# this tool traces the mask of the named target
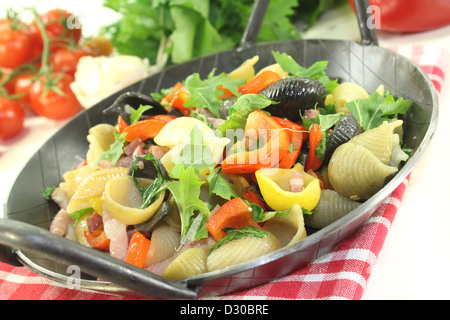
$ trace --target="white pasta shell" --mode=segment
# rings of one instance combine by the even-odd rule
[[[63,180],[59,185],[62,190],[67,194],[69,198],[73,197],[78,187],[83,180],[90,175],[95,171],[88,166],[84,165],[76,169],[67,171],[63,176]]]
[[[147,255],[146,261],[144,265],[146,267],[151,264],[157,263],[169,258],[175,253],[180,244],[180,234],[176,232],[165,223],[160,223],[153,231],[151,237],[151,243]]]
[[[109,168],[100,170],[96,170],[82,180],[79,184],[74,194],[70,200],[67,209],[68,212],[71,213],[75,212],[81,209],[91,207],[89,200],[91,198],[100,195],[104,192],[107,182],[112,179],[121,176],[125,176],[127,173],[127,168],[119,167]]]
[[[363,146],[368,150],[374,154],[381,162],[387,165],[390,163],[390,160],[393,150],[398,142],[398,134],[394,133],[397,128],[402,126],[403,120],[395,120],[397,121],[389,122],[385,121],[380,126],[366,131],[352,138],[349,142]]]
[[[345,105],[345,103],[358,99],[365,99],[369,97],[368,91],[361,86],[355,83],[349,82],[343,82],[336,87],[332,92],[332,96],[335,103],[335,112],[341,112],[348,113],[349,111]]]
[[[265,222],[263,230],[270,232],[276,236],[281,242],[282,246],[290,245],[306,237],[307,235],[304,222],[304,217],[302,209],[300,205],[296,204],[291,208],[289,213],[285,217],[278,215],[276,215],[267,221]]]
[[[305,224],[316,229],[320,229],[328,225],[349,213],[350,212],[360,206],[360,202],[353,201],[341,195],[334,190],[324,189],[321,193],[321,197],[319,202],[312,214],[305,216]]]
[[[246,83],[250,81],[254,78],[255,74],[254,66],[259,59],[259,56],[255,56],[251,58],[246,60],[238,67],[232,71],[228,73],[228,77],[229,76],[234,79],[245,79]]]
[[[91,128],[87,137],[87,140],[90,142],[88,151],[86,155],[86,160],[89,167],[94,168],[96,167],[96,163],[100,156],[109,149],[110,145],[115,142],[114,132],[116,131],[113,125],[102,123],[104,124],[99,124]]]
[[[361,145],[357,145],[351,142],[347,142],[336,149],[331,158],[328,168],[328,176],[331,184],[334,190],[348,198],[355,200],[362,199],[367,199],[381,189],[387,176],[398,171],[396,167],[389,166],[384,164],[373,154]]]
[[[206,247],[202,247],[200,248],[191,248],[184,251],[167,266],[162,275],[164,277],[171,280],[178,280],[193,276],[207,272],[206,262],[210,248]]]
[[[120,176],[110,180],[106,184],[105,189],[102,197],[104,204],[110,215],[119,221],[127,225],[132,225],[144,222],[151,218],[156,212],[164,200],[165,192],[160,192],[156,200],[149,206],[141,210],[142,198],[138,190],[133,181],[131,176],[126,175],[124,176]]]
[[[275,236],[269,232],[262,238],[250,236],[244,237],[240,239],[233,240],[221,246],[210,253],[207,259],[207,267],[208,271],[212,271],[221,269],[251,260],[272,252],[282,247],[281,243],[276,236]]]
[[[155,143],[161,146],[166,146],[172,148],[180,144],[184,144],[190,142],[190,134],[193,128],[196,126],[200,129],[202,133],[204,138],[209,137],[214,137],[216,136],[213,130],[206,124],[202,121],[198,119],[191,117],[179,117],[167,123],[160,131],[154,139]]]

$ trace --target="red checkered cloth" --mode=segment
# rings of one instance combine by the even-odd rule
[[[333,249],[299,270],[281,278],[260,286],[217,298],[234,300],[249,299],[339,299],[357,300],[361,298],[372,269],[375,265],[386,236],[393,222],[409,180],[409,175],[385,201],[381,206],[356,232]],[[75,290],[38,275],[24,267],[13,267],[0,262],[0,299],[5,300],[129,300],[133,297],[89,291],[85,289]],[[418,45],[390,48],[416,62],[430,77],[436,88],[440,92],[444,79],[445,72],[450,61],[450,57],[446,51],[439,47]]]

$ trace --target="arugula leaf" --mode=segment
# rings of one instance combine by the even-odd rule
[[[78,223],[79,219],[81,219],[82,216],[86,214],[90,214],[94,212],[94,209],[92,208],[83,208],[85,209],[81,209],[69,215],[70,217],[75,219],[74,226]]]
[[[379,94],[378,92],[375,92],[365,99],[359,99],[345,103],[345,105],[350,112],[358,121],[365,131],[380,126],[384,121],[388,121],[400,114],[405,114],[412,104],[412,101],[400,98],[396,100],[392,95],[388,94],[387,96]]]
[[[195,73],[187,77],[185,81],[185,85],[190,95],[189,97],[183,106],[187,108],[202,107],[209,109],[215,117],[219,118],[220,116],[219,108],[223,101],[218,98],[225,93],[221,90],[217,88],[219,87],[230,90],[234,95],[239,96],[238,87],[244,83],[245,79],[234,79],[227,76],[224,72],[216,76],[214,75],[215,69],[210,72],[210,73],[205,80],[201,80],[199,74]]]
[[[130,107],[130,120],[131,124],[135,123],[139,121],[141,117],[144,112],[153,108],[151,105],[139,105],[141,106],[137,109]]]
[[[166,184],[166,186],[172,194],[179,210],[181,221],[181,242],[185,243],[190,240],[196,241],[205,236],[205,231],[200,229],[206,229],[206,225],[200,224],[198,223],[196,233],[189,229],[193,226],[191,224],[195,216],[200,215],[207,219],[210,215],[210,211],[205,203],[199,199],[201,186],[204,182],[199,180],[193,167],[187,167],[186,170],[182,164],[176,166],[177,170],[171,170],[170,176],[174,179]],[[187,237],[189,230],[189,240]]]
[[[327,76],[326,72],[328,65],[329,61],[318,61],[316,62],[308,68],[306,68],[300,65],[291,57],[285,53],[280,53],[277,51],[271,51],[277,63],[280,65],[283,70],[296,77],[304,77],[320,81],[326,87],[327,93],[331,93],[338,84],[338,79],[332,80]]]
[[[57,187],[55,186],[48,186],[50,187],[45,187],[42,191],[42,195],[44,199],[49,200],[51,199],[51,196],[54,191]]]
[[[259,222],[263,222],[268,220],[277,215],[284,217],[290,213],[291,208],[288,209],[283,211],[278,211],[280,210],[274,211],[270,211],[264,212],[264,211],[258,204],[252,203],[248,203],[248,204],[252,210],[252,215],[255,221]]]
[[[100,162],[100,161],[105,160],[111,162],[114,166],[120,158],[123,153],[123,148],[125,144],[126,140],[125,138],[126,136],[126,132],[121,134],[120,133],[115,131],[114,133],[115,141],[110,146],[108,150],[101,155],[95,164],[96,167]]]
[[[138,166],[139,158],[135,157],[132,164],[132,171],[131,175],[136,186],[141,194],[143,201],[141,208],[142,209],[149,207],[157,198],[159,193],[165,190],[165,185],[166,181],[163,177],[159,169],[158,164],[154,155],[150,153],[141,158],[152,161],[157,171],[157,176],[154,180],[151,185],[145,188],[140,185],[135,176],[136,171],[138,170]]]
[[[177,165],[170,171],[176,173],[180,165],[184,167],[190,167],[194,168],[196,175],[200,175],[201,172],[208,171],[207,177],[209,184],[209,189],[210,195],[215,194],[223,198],[228,200],[232,197],[236,197],[238,196],[236,192],[225,179],[217,173],[214,164],[213,157],[211,149],[205,144],[201,129],[196,126],[195,125],[190,134],[190,142],[184,146],[180,156],[173,161]]]
[[[225,244],[231,241],[240,239],[242,238],[251,236],[252,237],[264,238],[266,236],[267,232],[264,231],[251,226],[246,226],[246,227],[239,229],[225,228],[223,229],[227,234],[217,242],[215,246],[210,250],[208,254],[211,254],[212,252],[220,247]]]
[[[268,106],[277,103],[261,95],[257,94],[247,94],[245,95],[241,95],[231,107],[229,110],[229,114],[225,122],[218,126],[218,130],[224,135],[225,135],[227,129],[233,129],[244,128],[248,115],[252,112],[257,109],[263,109]]]

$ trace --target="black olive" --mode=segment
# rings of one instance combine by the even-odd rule
[[[279,103],[271,105],[264,109],[272,115],[274,116],[283,117],[295,122],[300,120],[300,112],[303,112],[308,109],[323,107],[327,93],[325,86],[319,81],[307,78],[299,77],[295,77],[291,78],[284,78],[272,84],[259,92],[259,94]]]

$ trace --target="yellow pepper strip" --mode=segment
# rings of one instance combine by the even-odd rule
[[[274,210],[286,210],[290,208],[295,204],[299,205],[303,208],[309,211],[313,210],[319,202],[321,193],[320,180],[304,172],[304,168],[301,164],[297,164],[291,169],[270,168],[257,170],[255,174],[258,184],[260,190],[265,202]],[[294,170],[303,174],[304,188],[301,192],[290,192],[290,179]]]

